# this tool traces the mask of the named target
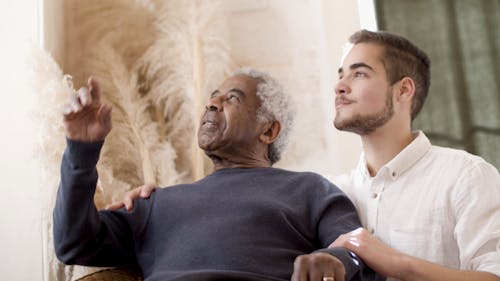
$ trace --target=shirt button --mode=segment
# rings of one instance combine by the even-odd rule
[[[378,193],[372,193],[372,198],[375,199],[378,197]]]
[[[396,172],[392,172],[392,176],[395,177],[396,176]]]
[[[370,228],[369,231],[371,234],[374,234],[374,229],[372,228]]]

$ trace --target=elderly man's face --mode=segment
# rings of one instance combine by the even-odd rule
[[[258,137],[260,133],[256,115],[256,111],[260,103],[256,93],[258,81],[251,77],[244,75],[236,75],[225,80],[221,86],[212,93],[206,105],[205,111],[202,117],[198,133],[198,141],[199,145],[209,156],[218,151],[222,151],[228,154],[245,154],[252,151],[255,146],[259,142]]]

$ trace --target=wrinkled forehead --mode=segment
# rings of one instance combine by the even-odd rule
[[[255,94],[257,89],[258,82],[255,78],[242,74],[237,74],[226,79],[219,87],[219,91],[224,92],[230,91],[232,89],[238,89],[244,92],[245,94],[250,95]]]

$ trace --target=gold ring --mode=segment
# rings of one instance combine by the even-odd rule
[[[323,277],[322,280],[325,281],[334,281],[334,277],[330,276],[326,277]]]

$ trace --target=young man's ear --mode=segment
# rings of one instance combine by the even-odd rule
[[[263,133],[259,136],[259,140],[263,142],[263,143],[270,144],[274,142],[280,133],[281,127],[280,123],[277,121],[272,121],[274,122],[269,122],[264,125],[264,129]]]
[[[397,100],[402,102],[404,101],[411,102],[414,94],[415,92],[415,84],[413,79],[409,77],[404,77],[399,81],[399,85],[397,95]]]

